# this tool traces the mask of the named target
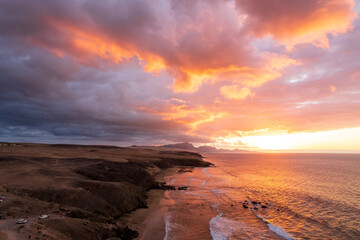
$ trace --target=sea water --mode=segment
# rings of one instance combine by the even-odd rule
[[[205,160],[215,163],[215,167],[203,168],[196,168],[191,172],[179,173],[167,178],[167,183],[177,186],[189,186],[188,190],[176,191],[167,191],[166,196],[167,209],[164,215],[166,232],[164,239],[266,239],[360,239],[360,155],[352,154],[331,154],[245,153],[243,154],[219,154],[207,155]]]

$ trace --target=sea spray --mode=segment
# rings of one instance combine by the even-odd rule
[[[259,218],[264,222],[266,223],[269,229],[278,235],[286,239],[287,240],[296,240],[296,238],[291,237],[284,229],[279,226],[272,224],[267,220],[261,216],[259,215],[255,215]]]
[[[214,240],[218,240],[241,239],[245,239],[253,238],[256,237],[250,233],[256,233],[257,229],[251,226],[250,226],[238,221],[224,217],[223,213],[220,214],[212,218],[209,223],[210,227],[210,232],[213,239]]]

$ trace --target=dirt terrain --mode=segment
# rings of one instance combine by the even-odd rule
[[[6,219],[0,219],[0,239],[48,239],[55,239],[59,240],[72,239],[132,239],[138,236],[137,232],[129,229],[123,217],[125,214],[140,208],[147,208],[148,193],[150,189],[165,187],[155,181],[156,177],[167,169],[179,166],[196,167],[205,167],[211,164],[202,160],[202,156],[194,152],[176,151],[168,149],[163,149],[140,147],[131,147],[127,148],[111,146],[67,145],[63,144],[55,145],[19,143],[0,143],[0,196],[4,197],[0,203],[0,213]],[[25,224],[16,224],[17,220],[23,218],[29,221]],[[37,219],[41,214],[49,214],[50,218],[42,219]]]

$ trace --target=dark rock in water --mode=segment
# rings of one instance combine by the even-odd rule
[[[254,207],[253,210],[258,210],[258,208],[256,207]]]
[[[180,173],[193,172],[193,170],[191,169],[181,168],[178,172],[178,173],[182,174]]]
[[[267,206],[263,205],[262,204],[261,208],[269,208]]]
[[[235,205],[231,204],[232,207]]]
[[[254,205],[256,205],[258,203],[255,201],[250,202]]]
[[[189,188],[186,186],[180,186],[179,185],[178,190],[187,190]]]
[[[242,205],[246,210],[248,207],[248,206],[244,204]]]
[[[174,186],[168,185],[167,186],[165,182],[153,182],[151,188],[151,189],[155,189],[170,190],[176,190],[176,187]]]

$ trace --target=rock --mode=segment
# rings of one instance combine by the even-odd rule
[[[123,240],[131,240],[138,237],[139,235],[140,234],[136,231],[129,229],[127,225],[126,227],[121,229],[121,228],[116,229],[116,233],[117,237],[121,238]]]
[[[263,205],[262,204],[261,208],[269,208],[267,206]]]
[[[193,170],[191,169],[181,168],[178,172],[178,173],[182,174],[180,173],[193,172]]]
[[[243,204],[243,206],[242,204],[243,208],[247,209],[249,207],[247,205]]]
[[[91,214],[88,213],[84,211],[78,210],[71,210],[70,212],[66,213],[66,216],[72,218],[87,219],[89,219],[91,215]]]
[[[178,190],[187,190],[189,188],[186,186],[182,186],[178,187]]]
[[[151,189],[155,189],[170,190],[176,190],[176,187],[174,186],[168,185],[167,186],[165,182],[153,182],[151,188]]]

